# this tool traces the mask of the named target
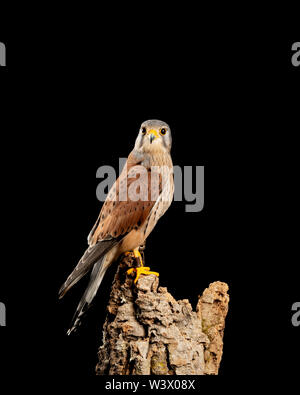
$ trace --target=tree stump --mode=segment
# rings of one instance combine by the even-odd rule
[[[108,313],[103,328],[103,343],[100,347],[98,353],[99,360],[96,366],[96,375],[102,375],[106,374],[113,375],[217,375],[223,351],[223,336],[229,300],[227,283],[214,282],[205,290],[198,300],[196,311],[192,311],[192,307],[187,299],[176,301],[166,288],[158,287],[159,283],[158,277],[154,275],[141,275],[137,283],[133,284],[134,276],[126,273],[128,269],[135,266],[136,261],[132,253],[121,259],[114,279],[107,309]]]

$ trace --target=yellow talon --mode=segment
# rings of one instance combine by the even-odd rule
[[[133,251],[134,257],[138,259],[140,263],[141,266],[136,268],[131,268],[127,270],[127,274],[132,274],[130,273],[136,272],[136,277],[134,281],[135,284],[138,280],[141,274],[150,275],[148,274],[153,274],[157,276],[159,276],[159,273],[151,271],[150,272],[150,267],[147,267],[143,266],[143,262],[142,257],[139,251],[139,249],[134,249]],[[125,252],[125,255],[127,256],[132,252]]]
[[[141,274],[149,275],[150,274],[155,274],[153,275],[159,276],[159,273],[157,272],[150,271],[150,267],[146,267],[142,266],[143,267],[131,268],[127,270],[127,274],[131,274],[132,272],[136,272],[136,277],[134,281],[135,284],[138,280]]]

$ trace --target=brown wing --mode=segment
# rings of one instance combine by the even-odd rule
[[[63,297],[68,290],[75,284],[93,267],[94,263],[100,259],[129,232],[134,228],[139,226],[144,222],[156,201],[151,201],[151,195],[149,189],[151,185],[151,173],[145,168],[143,168],[146,177],[139,180],[139,188],[147,190],[147,199],[136,201],[130,199],[129,190],[139,178],[139,168],[135,167],[139,165],[131,153],[124,169],[119,178],[112,187],[99,215],[98,219],[91,232],[88,238],[89,246],[75,268],[61,288],[59,292],[60,297]]]
[[[141,169],[136,161],[132,160],[132,156],[129,156],[128,160],[120,176],[111,189],[101,211],[97,221],[89,236],[89,244],[94,245],[100,241],[112,238],[117,238],[128,233],[133,229],[140,226],[146,219],[155,203],[155,200],[151,200],[151,195],[150,191],[151,185],[151,173],[150,169],[143,168],[147,173],[146,177],[141,177]],[[138,181],[138,188],[148,192],[146,199],[136,201],[131,199],[130,190],[131,192]],[[158,188],[161,189],[161,183],[159,183]],[[158,189],[157,196],[160,192]]]

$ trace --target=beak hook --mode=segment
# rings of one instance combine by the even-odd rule
[[[152,145],[153,140],[155,139],[155,135],[154,134],[150,134],[149,138],[150,136],[150,142]]]

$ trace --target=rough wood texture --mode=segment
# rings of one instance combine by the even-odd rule
[[[135,266],[136,262],[133,256],[129,255],[121,260],[113,283],[108,308],[108,313],[103,329],[103,344],[99,349],[98,355],[99,361],[96,367],[96,375],[148,375],[153,374],[172,375],[193,374],[197,375],[212,374],[218,374],[223,348],[223,336],[229,299],[227,283],[214,282],[204,291],[197,304],[196,312],[193,311],[191,305],[187,299],[176,301],[165,287],[158,287],[159,281],[155,275],[142,275],[135,286],[133,276],[125,274],[127,269]]]
[[[218,282],[211,283],[199,299],[196,309],[198,318],[202,323],[202,331],[209,337],[209,342],[205,344],[205,351],[204,355],[205,361],[205,374],[216,375],[218,373],[223,351],[223,338],[225,326],[225,320],[228,310],[229,296],[227,293],[228,289],[228,285],[225,283],[217,281]]]

